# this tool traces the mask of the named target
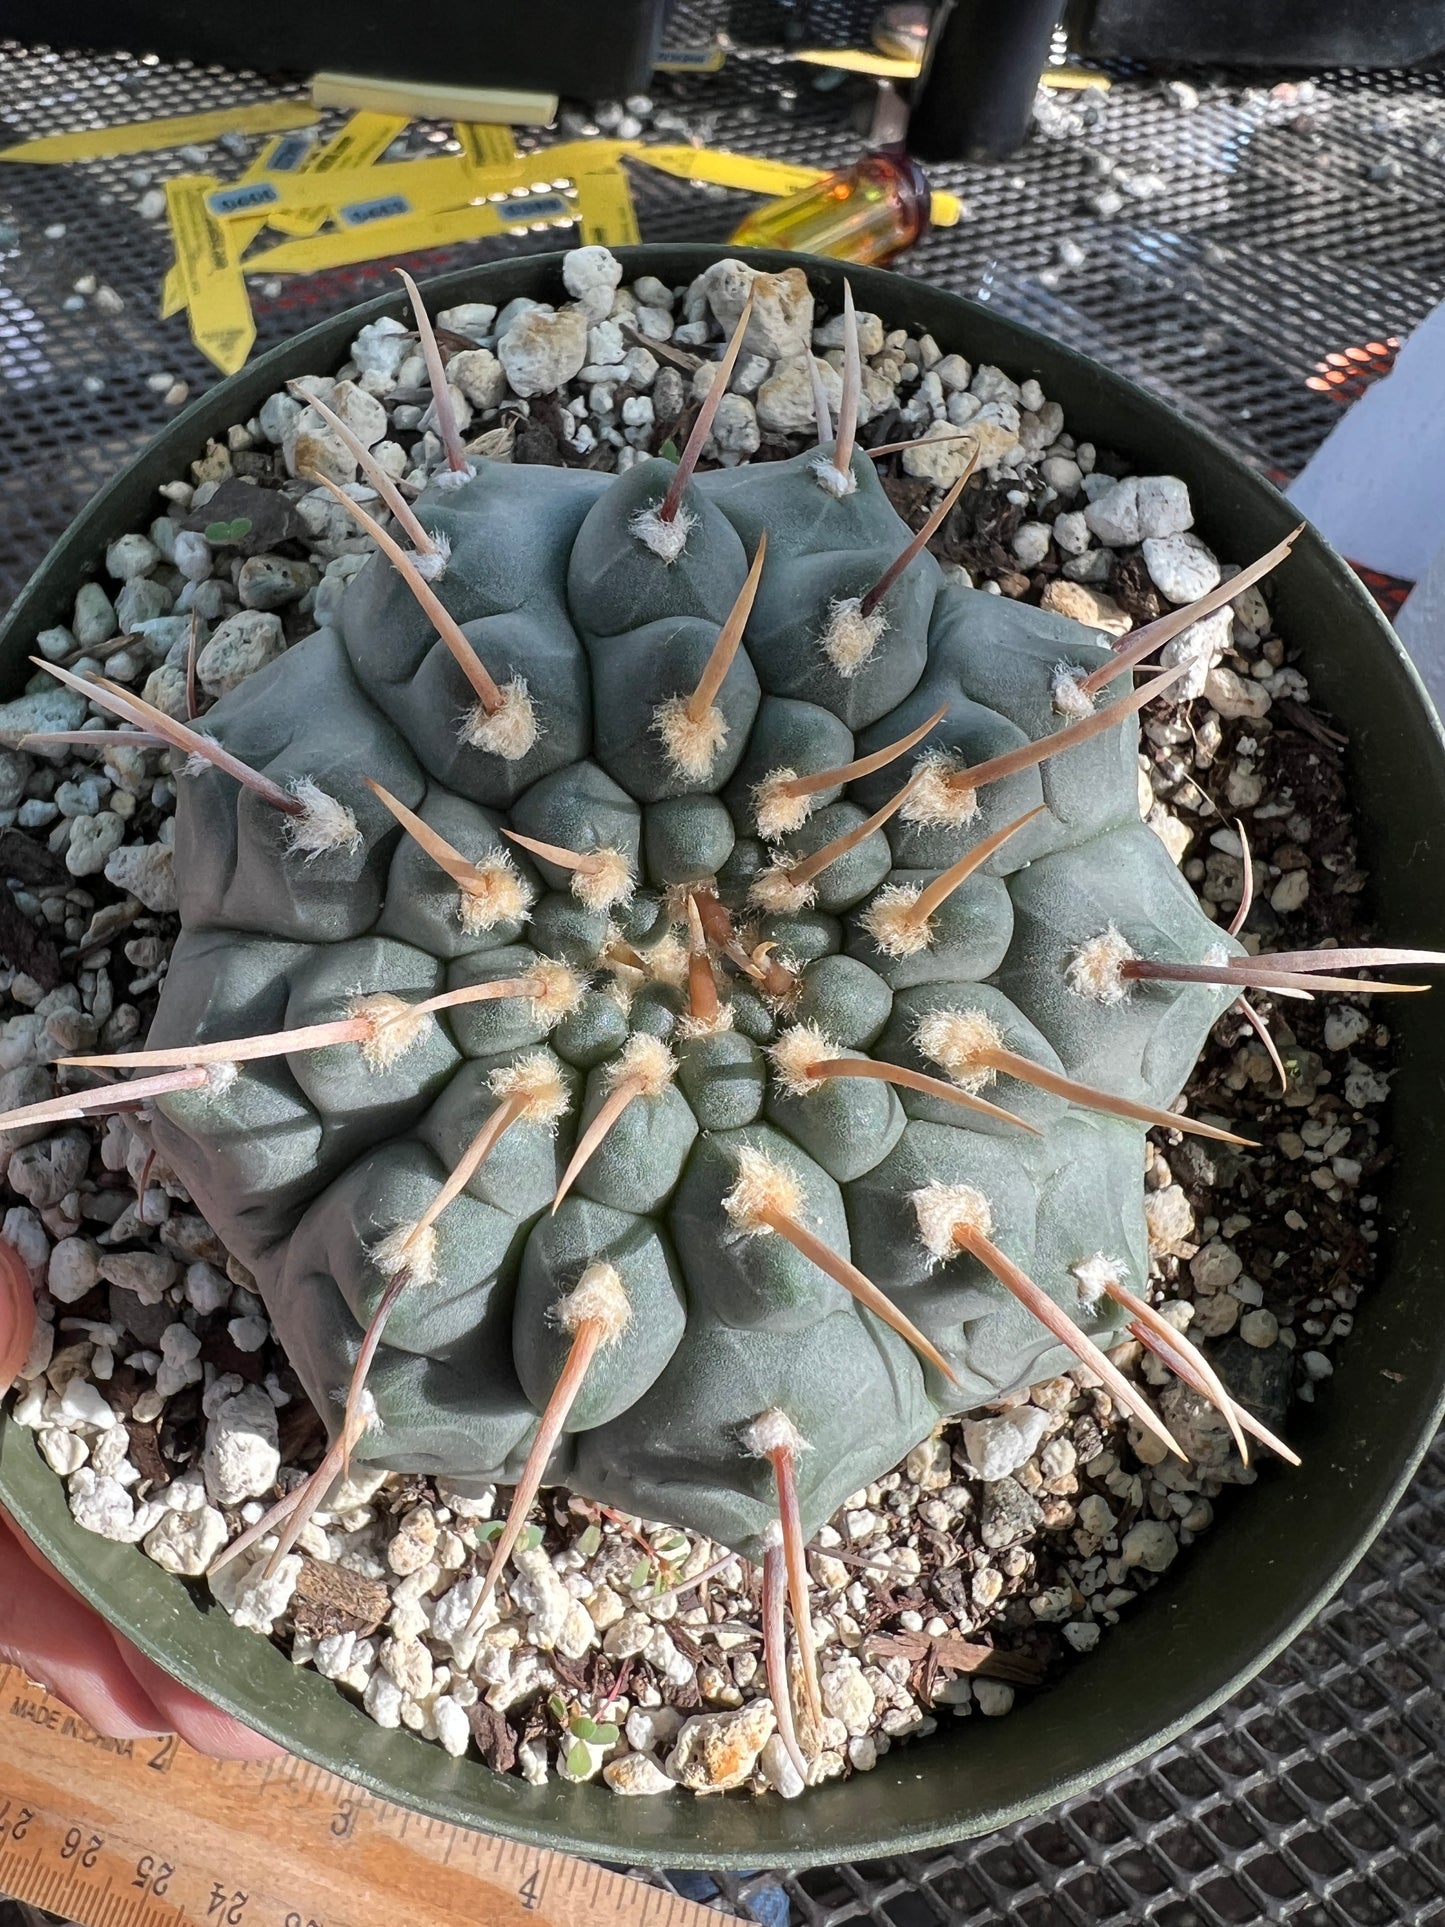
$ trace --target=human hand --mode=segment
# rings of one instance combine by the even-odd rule
[[[11,1662],[61,1700],[100,1733],[123,1740],[175,1732],[197,1751],[219,1758],[248,1761],[282,1756],[282,1749],[211,1706],[165,1674],[86,1605],[4,1515],[0,1513],[0,1660]]]

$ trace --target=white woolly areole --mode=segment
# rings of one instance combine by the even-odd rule
[[[809,466],[816,483],[836,499],[843,499],[857,491],[857,480],[851,470],[840,471],[829,457],[819,454]]]
[[[422,1010],[391,993],[376,993],[354,999],[348,1006],[347,1015],[365,1020],[369,1029],[360,1044],[363,1061],[369,1070],[386,1071],[417,1045],[432,1023],[432,1014]]]
[[[772,913],[792,914],[807,908],[815,901],[816,892],[812,882],[798,883],[793,879],[789,865],[782,861],[776,861],[754,878],[749,890],[749,900],[761,908]]]
[[[811,794],[795,795],[785,793],[785,786],[796,780],[797,772],[788,767],[769,773],[753,790],[754,817],[759,836],[766,841],[774,841],[801,828],[811,814],[816,799]]]
[[[500,923],[524,919],[534,898],[534,891],[505,853],[498,851],[474,865],[474,875],[458,890],[458,917],[463,928],[470,936],[490,930]]]
[[[1233,955],[1224,944],[1214,944],[1207,947],[1203,961],[1207,965],[1213,967],[1221,967],[1229,963],[1232,959]]]
[[[914,884],[889,884],[880,889],[860,917],[860,922],[886,956],[900,958],[919,954],[931,945],[934,935],[931,918],[919,918],[915,913],[915,907],[922,892],[921,886]]]
[[[617,848],[607,847],[589,854],[589,867],[572,871],[570,886],[573,894],[586,908],[596,911],[604,911],[630,901],[635,891],[636,883],[627,856]]]
[[[214,767],[213,763],[201,750],[192,750],[186,756],[181,770],[188,777],[198,777]],[[200,741],[219,751],[221,746],[215,737],[208,732],[198,730],[194,733]]]
[[[926,1013],[919,1021],[913,1039],[920,1053],[944,1069],[949,1077],[970,1095],[975,1095],[994,1080],[996,1073],[993,1067],[979,1063],[979,1059],[1003,1046],[1003,1035],[996,1023],[982,1010],[974,1008],[963,1010],[937,1010]]]
[[[350,853],[361,847],[362,835],[351,810],[324,791],[311,778],[301,778],[288,785],[289,793],[302,805],[302,814],[286,817],[284,832],[287,853],[302,853],[308,862],[329,851],[340,849]]]
[[[556,1321],[565,1332],[575,1333],[585,1322],[601,1326],[601,1344],[614,1344],[628,1327],[632,1316],[632,1309],[622,1278],[614,1266],[604,1261],[596,1261],[587,1266],[572,1291],[559,1301],[555,1309]]]
[[[663,521],[659,505],[636,511],[629,523],[629,533],[666,564],[670,564],[682,554],[689,534],[697,518],[681,505],[672,521]]]
[[[710,778],[714,764],[727,739],[728,727],[721,709],[711,704],[699,721],[689,713],[689,699],[675,696],[660,704],[653,713],[652,730],[661,737],[667,761],[676,772],[689,781],[705,782]]]
[[[794,1457],[811,1448],[788,1415],[777,1407],[764,1412],[742,1429],[740,1436],[744,1450],[751,1456],[768,1457],[779,1451]]]
[[[804,1096],[818,1089],[825,1080],[808,1076],[809,1066],[838,1055],[839,1046],[817,1026],[812,1024],[798,1024],[784,1031],[768,1050],[779,1083],[788,1095]]]
[[[1079,995],[1105,1005],[1116,1005],[1129,995],[1130,984],[1121,974],[1121,966],[1137,955],[1117,927],[1112,922],[1104,932],[1080,945],[1067,964],[1065,973],[1068,987]]]
[[[542,957],[527,972],[528,994],[532,1011],[537,1020],[550,1028],[575,1012],[585,997],[588,980],[561,959]]]
[[[1111,1286],[1123,1284],[1128,1275],[1128,1268],[1122,1260],[1099,1252],[1073,1266],[1070,1270],[1078,1285],[1078,1296],[1081,1309],[1087,1313],[1095,1312]]]
[[[754,1147],[742,1146],[736,1154],[737,1181],[721,1202],[727,1215],[745,1236],[768,1235],[774,1228],[763,1220],[762,1213],[769,1212],[795,1219],[800,1215],[803,1203],[802,1183],[793,1172]]]
[[[731,1005],[720,1001],[715,1010],[710,1015],[698,1016],[685,1014],[678,1018],[678,1034],[685,1039],[693,1039],[731,1031],[734,1027],[734,1017]]]
[[[405,1271],[414,1283],[424,1285],[433,1282],[436,1274],[436,1257],[437,1235],[434,1227],[421,1225],[418,1220],[398,1225],[370,1250],[371,1262],[388,1278],[392,1280]]]
[[[451,492],[463,488],[474,479],[474,472],[469,464],[464,470],[456,470],[447,465],[442,466],[428,478],[429,486],[441,492]]]
[[[634,1084],[644,1097],[657,1097],[672,1083],[677,1071],[676,1059],[663,1041],[647,1032],[636,1032],[630,1035],[617,1057],[608,1064],[604,1073],[605,1081],[613,1090],[625,1083]]]
[[[1061,662],[1053,670],[1051,680],[1052,705],[1056,712],[1073,720],[1082,720],[1094,714],[1094,700],[1082,686],[1084,673],[1073,665]]]
[[[967,1184],[947,1184],[936,1181],[908,1195],[916,1216],[921,1244],[936,1260],[947,1261],[957,1253],[955,1233],[962,1228],[988,1238],[992,1231],[991,1208],[982,1193]]]
[[[820,641],[824,655],[843,679],[850,679],[868,662],[888,625],[887,616],[879,605],[865,615],[858,597],[836,599],[830,603],[827,623]]]
[[[642,957],[648,976],[654,981],[676,987],[684,985],[688,977],[689,959],[688,946],[676,932],[667,931],[657,942],[639,953]]]
[[[774,1518],[768,1520],[759,1538],[765,1552],[781,1550],[783,1543],[783,1533],[780,1521]]]
[[[470,746],[498,756],[507,761],[519,761],[529,753],[538,740],[540,729],[525,678],[516,677],[501,687],[499,704],[489,714],[480,703],[463,720],[460,731],[461,739]]]
[[[429,551],[414,551],[411,559],[416,572],[424,582],[435,583],[443,578],[451,555],[451,541],[445,534],[437,533],[432,535],[433,548]]]
[[[240,1067],[237,1062],[228,1060],[210,1064],[206,1068],[206,1083],[204,1087],[206,1095],[211,1096],[221,1095],[228,1091],[236,1081],[240,1073]]]
[[[510,1064],[495,1068],[488,1076],[488,1087],[495,1097],[516,1102],[522,1120],[552,1129],[568,1110],[569,1101],[558,1063],[548,1052],[539,1050],[527,1053]]]
[[[914,785],[900,811],[903,821],[938,826],[967,825],[977,817],[980,808],[977,790],[952,780],[964,772],[968,766],[945,753],[934,751],[921,756],[914,766]]]

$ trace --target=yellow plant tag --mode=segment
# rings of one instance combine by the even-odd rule
[[[517,151],[510,128],[505,125],[463,121],[454,121],[453,130],[465,156],[474,168],[504,166],[517,161]]]
[[[581,245],[615,246],[636,244],[640,239],[640,231],[629,184],[620,165],[615,162],[605,167],[577,173],[575,178]]]
[[[502,165],[476,169],[463,154],[369,166],[308,172],[288,178],[276,175],[219,186],[207,196],[208,211],[217,219],[249,224],[252,216],[261,215],[272,225],[285,225],[275,217],[322,206],[332,218],[347,207],[393,197],[405,197],[410,212],[438,211],[457,207],[469,201],[530,188],[530,166],[515,159]]]
[[[309,132],[282,134],[267,142],[240,177],[243,182],[260,180],[270,173],[293,173],[304,170],[315,151],[314,136]],[[178,312],[186,305],[177,267],[173,264],[165,276],[159,318],[166,319]],[[232,252],[238,257],[266,224],[263,217],[244,223],[236,222],[231,239]]]
[[[654,72],[701,73],[711,74],[721,70],[726,60],[726,49],[719,39],[702,45],[664,49],[654,63]]]
[[[366,111],[353,114],[342,129],[313,154],[306,169],[307,174],[324,174],[335,170],[358,169],[373,163],[410,123],[407,117]],[[321,204],[299,210],[283,208],[266,216],[269,224],[288,234],[302,236],[316,233],[328,219],[329,209]]]
[[[404,253],[452,245],[539,224],[566,225],[576,220],[576,206],[563,194],[517,196],[439,212],[419,213],[403,208],[366,217],[364,208],[354,211],[351,223],[333,232],[293,240],[250,254],[242,264],[245,274],[310,273]]]
[[[224,374],[235,373],[244,363],[255,340],[256,329],[244,281],[226,227],[210,217],[205,204],[206,195],[216,184],[213,176],[178,176],[165,182],[167,208],[184,302],[189,312],[190,333],[197,346]]]
[[[48,163],[88,160],[207,142],[229,133],[265,133],[313,125],[317,119],[317,109],[308,103],[277,100],[235,106],[198,114],[160,118],[31,139],[0,149],[0,160]]]
[[[714,149],[677,145],[641,146],[629,150],[636,161],[677,177],[772,196],[789,195],[813,184],[828,170]]]

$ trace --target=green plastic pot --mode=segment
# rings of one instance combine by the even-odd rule
[[[1086,1659],[1001,1721],[946,1722],[931,1740],[891,1751],[874,1771],[795,1800],[674,1796],[623,1802],[602,1784],[531,1787],[400,1732],[381,1731],[328,1682],[232,1624],[204,1589],[164,1575],[138,1549],[111,1544],[78,1529],[30,1434],[0,1419],[0,1500],[78,1590],[164,1669],[250,1725],[379,1795],[443,1819],[590,1856],[655,1866],[794,1867],[899,1854],[991,1831],[1087,1789],[1183,1733],[1258,1673],[1321,1610],[1389,1517],[1445,1410],[1445,1327],[1438,1315],[1445,1194],[1440,1182],[1445,1049],[1437,996],[1391,1003],[1397,1054],[1389,1128],[1395,1157],[1386,1189],[1380,1272],[1331,1381],[1290,1419],[1303,1470],[1267,1463],[1258,1484],[1224,1503],[1214,1529]],[[1344,562],[1309,532],[1271,586],[1281,631],[1299,649],[1314,692],[1350,732],[1349,766],[1378,926],[1386,940],[1440,943],[1445,886],[1445,762],[1440,725],[1400,645]],[[1033,375],[1064,409],[1072,432],[1123,452],[1139,472],[1178,473],[1189,482],[1204,536],[1220,553],[1247,559],[1279,539],[1298,519],[1279,494],[1218,442],[1124,379],[985,308],[886,271],[848,269],[857,304],[1022,380]],[[113,538],[150,521],[159,484],[184,473],[209,436],[250,415],[289,378],[336,367],[361,324],[403,309],[399,293],[322,323],[221,384],[186,411],[84,511],[27,585],[0,636],[0,669],[19,684],[35,631],[67,618],[76,590]],[[558,253],[490,263],[431,283],[429,305],[561,296]],[[622,250],[626,273],[685,283],[719,251],[671,244]],[[816,289],[836,307],[844,271],[839,263],[761,252],[747,256],[762,268],[805,265]]]

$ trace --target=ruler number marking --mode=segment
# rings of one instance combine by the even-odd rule
[[[206,1915],[207,1920],[217,1920],[225,1927],[241,1927],[250,1896],[245,1890],[234,1890],[229,1894],[219,1882],[213,1882]]]
[[[66,1832],[60,1848],[60,1857],[62,1861],[78,1860],[80,1866],[87,1871],[93,1870],[105,1845],[104,1837],[96,1833],[86,1834],[80,1827],[72,1827]]]
[[[169,1771],[174,1761],[178,1746],[178,1737],[172,1734],[163,1737],[147,1764],[149,1770],[159,1773],[164,1773]]]
[[[17,1843],[24,1840],[30,1825],[35,1817],[34,1810],[24,1806],[12,1812],[13,1802],[7,1799],[0,1803],[0,1840],[7,1836]]]
[[[175,1872],[173,1865],[150,1854],[144,1854],[137,1860],[135,1877],[131,1880],[130,1886],[163,1899],[168,1891],[170,1882]]]
[[[541,1903],[540,1880],[540,1870],[535,1868],[517,1890],[524,1907],[529,1911],[535,1910]]]
[[[286,1914],[284,1927],[321,1927],[320,1923],[313,1918],[304,1918],[299,1912],[293,1911]]]
[[[357,1807],[356,1801],[348,1798],[340,1801],[332,1815],[329,1831],[334,1839],[343,1840],[350,1838],[355,1826]]]

